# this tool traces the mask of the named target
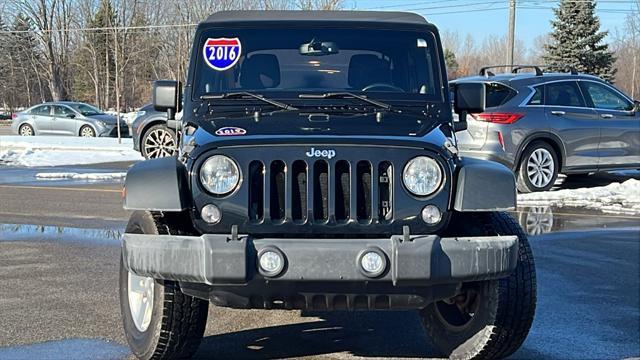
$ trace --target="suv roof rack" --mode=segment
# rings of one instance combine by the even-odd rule
[[[543,76],[543,68],[559,68],[563,69],[573,75],[577,75],[579,73],[573,65],[565,64],[548,64],[546,65],[497,65],[482,67],[479,72],[479,76],[485,76],[487,77],[496,75],[494,73],[487,70],[495,68],[511,68],[511,73],[516,74],[523,69],[534,69],[536,76]]]
[[[567,64],[549,64],[542,66],[545,68],[560,68],[568,72],[572,75],[578,75],[578,71],[577,70],[573,65]]]
[[[535,70],[536,76],[540,76],[543,75],[543,72],[539,66],[535,65],[494,65],[490,66],[482,67],[479,72],[479,76],[494,76],[495,74],[491,72],[487,71],[488,69],[499,68],[511,68],[511,73],[518,73],[519,70],[527,68],[531,68]]]

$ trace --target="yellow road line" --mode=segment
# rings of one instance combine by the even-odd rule
[[[83,188],[74,188],[60,187],[38,186],[22,186],[4,185],[0,185],[0,188],[23,189],[47,190],[58,190],[69,191],[98,192],[121,193],[123,192],[121,190],[111,189],[105,189]]]

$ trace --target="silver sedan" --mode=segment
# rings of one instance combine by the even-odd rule
[[[90,137],[97,137],[118,136],[116,116],[106,114],[92,105],[78,102],[51,102],[37,105],[16,114],[12,124],[12,130],[14,134],[25,136],[42,135],[64,135]],[[121,119],[120,130],[121,136],[128,136],[129,131],[125,121]]]

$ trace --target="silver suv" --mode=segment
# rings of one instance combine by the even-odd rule
[[[479,76],[457,79],[451,83],[484,83],[486,87],[486,111],[468,116],[468,129],[457,134],[461,152],[469,156],[492,160],[505,164],[517,174],[518,191],[523,192],[545,191],[552,187],[559,173],[566,174],[576,174],[623,169],[640,169],[640,116],[638,103],[610,84],[594,76],[579,74],[574,70],[569,73],[544,73],[538,66],[515,66],[511,72],[496,75],[488,71],[491,67],[481,69]],[[535,72],[521,73],[522,68],[532,68]]]

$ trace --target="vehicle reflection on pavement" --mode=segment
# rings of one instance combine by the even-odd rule
[[[535,206],[527,206],[519,208],[512,214],[518,221],[527,235],[533,236],[563,231],[572,231],[588,229],[597,229],[616,228],[640,226],[640,220],[636,217],[632,215],[620,215],[604,213],[597,211],[578,208],[568,207],[561,208],[541,205]]]

